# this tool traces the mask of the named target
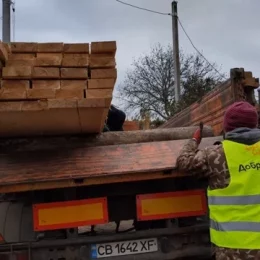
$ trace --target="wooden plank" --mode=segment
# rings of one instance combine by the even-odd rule
[[[26,101],[22,102],[21,109],[21,111],[27,112],[28,111],[34,111],[39,113],[39,111],[47,110],[48,108],[48,101],[46,100],[40,100],[35,101]],[[39,119],[40,118],[40,114],[38,114]],[[28,113],[27,116],[29,115]],[[31,118],[30,120],[32,120]]]
[[[7,88],[3,89],[0,89],[0,99],[3,100],[10,100],[21,99],[25,99],[26,97],[26,90],[21,88],[17,89],[19,88]]]
[[[108,109],[104,108],[85,108],[79,107],[78,109],[80,120],[81,128],[83,133],[99,133],[103,127],[104,125],[104,121],[103,124],[102,126],[102,121],[104,117],[104,113],[106,113]]]
[[[62,67],[87,67],[89,64],[89,55],[87,54],[64,54],[62,61]]]
[[[12,53],[11,55],[10,53],[8,60],[21,60],[34,59],[36,56],[36,54],[28,53]]]
[[[40,79],[58,79],[60,76],[60,72],[59,68],[47,67],[34,67],[32,71],[32,76],[35,80],[36,78]]]
[[[41,66],[60,67],[62,63],[62,53],[37,53],[35,62],[35,66]]]
[[[4,79],[14,79],[14,78],[18,79],[22,79],[22,78],[26,79],[30,79],[32,75],[32,67],[30,66],[13,66],[11,67],[4,67],[2,71],[2,75]]]
[[[91,79],[106,79],[111,78],[116,79],[117,77],[117,70],[115,69],[92,69],[91,72]]]
[[[32,88],[35,89],[59,89],[60,87],[60,80],[32,80]]]
[[[64,79],[87,79],[88,77],[88,70],[84,68],[61,68],[61,78]]]
[[[115,53],[96,53],[94,54],[90,54],[90,56],[93,55],[91,56],[98,57],[108,57],[112,58],[115,57]]]
[[[114,89],[88,89],[86,93],[86,96],[88,99],[93,98],[112,98],[113,90]]]
[[[8,60],[8,51],[3,43],[0,41],[0,60],[4,62]]]
[[[34,88],[36,89],[31,89],[27,90],[26,97],[29,99],[48,99],[55,98],[56,90],[54,89],[49,88],[47,89],[38,89]]]
[[[87,87],[87,80],[61,80],[60,83],[60,87],[63,89],[86,89]]]
[[[23,102],[0,102],[0,111],[3,112],[9,112],[7,113],[21,111],[22,103]],[[0,120],[1,124],[3,122],[0,116]]]
[[[60,109],[73,108],[77,109],[77,100],[63,99],[51,99],[49,100],[48,101],[48,108],[51,109]]]
[[[4,46],[8,54],[9,55],[10,55],[12,51],[11,50],[11,44],[9,43],[3,43]]]
[[[115,79],[88,79],[88,89],[113,89],[115,84]]]
[[[56,91],[56,99],[83,99],[84,97],[84,90],[80,89],[60,89]]]
[[[36,53],[37,51],[37,43],[33,42],[11,42],[11,52],[14,53]]]
[[[109,108],[112,100],[111,98],[93,98],[89,99],[87,98],[78,101],[78,107],[87,108],[96,108],[94,107],[103,108]]]
[[[116,42],[117,41],[106,41],[102,42],[91,42],[91,54],[100,53],[115,53],[117,49]]]
[[[6,66],[34,66],[35,64],[35,58],[31,58],[33,59],[28,59],[14,60],[10,59],[6,61]]]
[[[25,90],[30,88],[30,84],[29,80],[2,80],[1,83],[1,88],[4,89],[13,89],[17,90],[20,89]]]
[[[64,44],[64,47],[63,52],[66,53],[84,53],[88,54],[89,52],[89,43],[72,43],[70,44]]]
[[[63,52],[63,48],[64,44],[61,42],[50,42],[46,43],[38,43],[37,48],[37,52],[42,53],[53,53],[57,52],[59,53]]]
[[[89,64],[90,68],[112,68],[116,66],[116,64],[115,57],[107,56],[104,55],[104,56],[99,55],[91,54]]]
[[[0,129],[0,137],[11,136],[29,136],[56,135],[77,134],[81,132],[80,127],[78,115],[77,108],[73,107],[74,108],[69,107],[65,109],[53,108],[49,108],[49,100],[39,100],[35,101],[27,101],[21,102],[22,106],[19,111],[7,112],[1,112],[0,122],[2,126]],[[7,103],[5,102],[0,102],[0,107],[2,103]],[[14,102],[8,102],[11,103],[16,103]]]

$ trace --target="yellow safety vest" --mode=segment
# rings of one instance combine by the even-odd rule
[[[222,142],[230,174],[230,183],[228,187],[222,189],[210,190],[208,187],[208,200],[210,215],[210,230],[211,242],[217,246],[221,247],[237,249],[260,249],[260,142],[253,145],[245,145],[226,140]]]

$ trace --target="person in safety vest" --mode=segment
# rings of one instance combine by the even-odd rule
[[[235,102],[226,111],[223,124],[225,134],[224,141],[220,144],[209,147],[199,150],[198,147],[201,141],[201,133],[200,128],[195,132],[193,138],[185,144],[177,159],[177,165],[180,171],[194,175],[207,177],[209,181],[208,194],[208,200],[210,223],[210,235],[214,250],[214,253],[217,260],[231,260],[260,259],[260,129],[257,128],[258,122],[258,114],[255,107],[246,102]]]

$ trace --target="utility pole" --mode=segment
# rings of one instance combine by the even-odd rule
[[[11,0],[2,0],[2,41],[5,42],[9,43],[10,42],[11,28],[11,12],[10,14],[11,8]]]
[[[175,101],[178,102],[179,102],[180,96],[180,69],[179,50],[179,44],[178,25],[178,18],[177,5],[177,1],[173,1],[172,4],[172,21],[173,41],[173,45],[174,65],[174,79],[175,97]]]

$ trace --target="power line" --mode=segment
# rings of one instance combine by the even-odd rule
[[[186,31],[179,18],[178,17],[178,21],[184,33],[188,39],[192,46],[198,53],[202,58],[204,58],[205,61],[218,73],[221,77],[225,79],[225,78],[206,58],[196,47],[190,37]]]
[[[179,18],[178,19],[178,23],[180,24],[181,28],[186,36],[190,42],[192,46],[197,52],[212,68],[213,69],[224,79],[226,79],[206,58],[198,49],[195,45],[186,31]],[[173,14],[171,13],[166,13],[155,11],[150,9],[144,8],[127,3],[120,0],[114,0],[120,3],[131,7],[137,9],[149,12],[154,13],[161,15],[173,16]]]
[[[171,13],[166,13],[160,12],[145,8],[140,7],[124,2],[120,0],[114,0],[122,4],[132,7],[137,9],[142,10],[149,12],[158,14],[163,15],[173,16],[172,15]]]
[[[14,0],[11,2],[13,15],[12,18],[12,23],[13,29],[12,27],[13,33],[13,39],[12,40],[14,43],[15,39],[15,29],[16,25],[15,12],[15,0]]]

